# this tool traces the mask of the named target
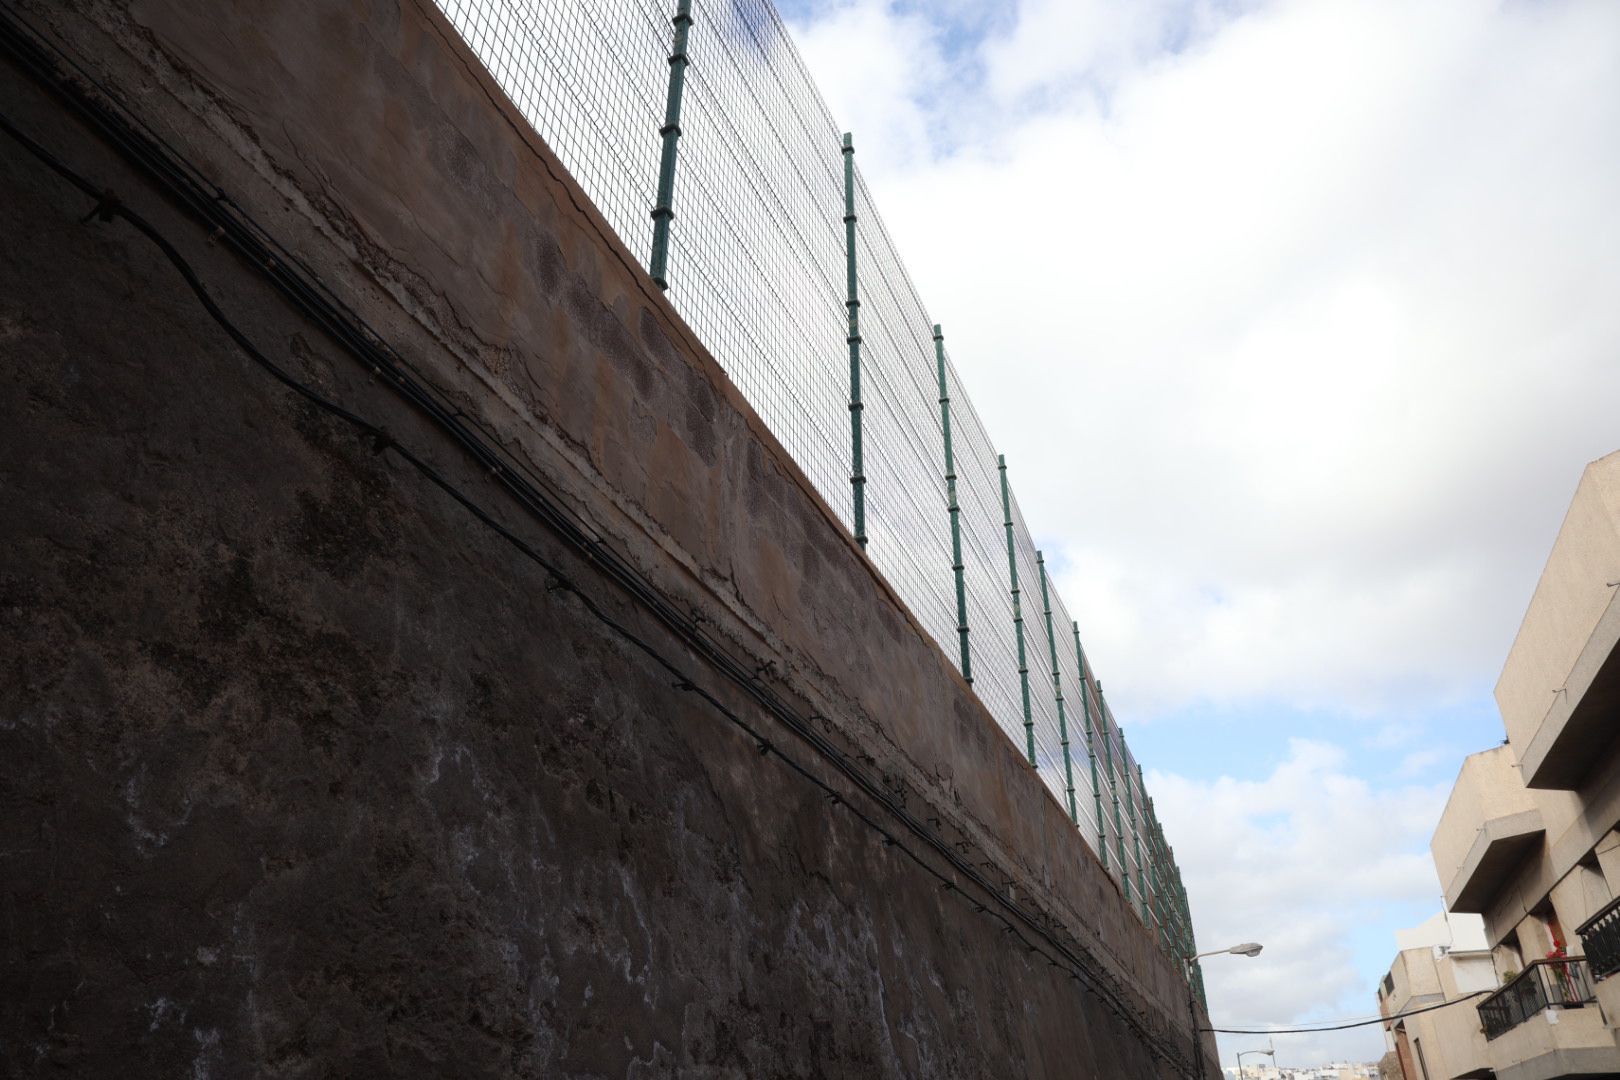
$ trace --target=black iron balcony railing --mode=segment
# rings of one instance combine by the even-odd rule
[[[1479,1005],[1478,1009],[1487,1039],[1494,1039],[1550,1007],[1576,1008],[1595,1000],[1585,958],[1572,957],[1563,959],[1534,960],[1525,970]]]
[[[1581,938],[1584,952],[1594,979],[1600,980],[1620,970],[1620,897],[1603,908],[1578,928],[1577,932]]]

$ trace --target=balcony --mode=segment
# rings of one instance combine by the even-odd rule
[[[1596,999],[1584,958],[1534,960],[1525,970],[1477,1007],[1488,1041],[1495,1039],[1549,1008],[1580,1008]]]
[[[1620,1050],[1597,1002],[1585,959],[1577,958],[1533,961],[1522,974],[1478,1005],[1478,1015],[1491,1068],[1498,1080],[1568,1080],[1620,1076]]]
[[[1448,910],[1455,912],[1487,913],[1501,892],[1542,843],[1545,832],[1542,816],[1514,765],[1510,747],[1502,746],[1466,758],[1431,844],[1436,869],[1444,887]]]
[[[1620,899],[1615,899],[1577,929],[1593,980],[1601,980],[1620,970]]]

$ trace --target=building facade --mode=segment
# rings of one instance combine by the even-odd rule
[[[1495,989],[1497,982],[1483,924],[1478,915],[1453,915],[1443,911],[1420,926],[1397,933],[1398,953],[1377,991],[1381,1016],[1398,1017],[1385,1024],[1387,1045],[1398,1067],[1387,1072],[1404,1080],[1426,1080],[1437,1077],[1486,1077],[1491,1075],[1486,1045],[1472,1001],[1482,992]]]
[[[1420,1078],[1495,1076],[1503,1080],[1620,1076],[1620,946],[1620,730],[1620,452],[1591,463],[1585,470],[1497,683],[1495,694],[1507,735],[1502,744],[1466,758],[1430,846],[1450,913],[1480,915],[1497,988],[1472,1007],[1485,1054],[1481,1063],[1451,1048],[1477,1044],[1473,1033],[1453,1032],[1444,1065],[1407,1075]]]

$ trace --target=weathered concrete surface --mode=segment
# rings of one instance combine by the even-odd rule
[[[912,867],[614,636],[440,493],[291,396],[237,353],[149,245],[120,223],[80,225],[85,200],[9,144],[0,158],[0,497],[0,634],[0,1048],[6,1074],[289,1076],[1174,1076],[1141,1035]],[[30,6],[74,55],[246,207],[629,558],[826,721],[831,735],[1095,958],[1155,1036],[1190,1059],[1182,983],[1045,790],[562,171],[422,0],[212,5],[160,1]],[[0,62],[0,109],[171,232],[233,316],[272,356],[424,452],[543,548],[551,541],[251,274],[187,223],[17,72]],[[641,626],[636,610],[577,566],[584,585]],[[666,652],[689,663],[679,645],[641,627]]]

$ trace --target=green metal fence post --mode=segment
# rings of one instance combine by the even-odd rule
[[[1133,859],[1137,873],[1137,883],[1136,898],[1139,904],[1142,898],[1140,889],[1141,869],[1131,772],[1131,760],[1122,727],[1114,720],[1114,728],[1119,744],[1118,768],[1123,777],[1124,793],[1122,802],[1125,816],[1120,832],[1120,861],[1123,875],[1126,879],[1126,898],[1131,900],[1132,894],[1129,881],[1132,863],[1127,861],[1124,846],[1127,828],[1131,838]]]
[[[1060,730],[1060,741],[1062,749],[1068,807],[1073,822],[1079,822],[1074,791],[1070,746],[1066,723],[1065,706],[1061,685],[1047,578],[1043,554],[1037,550],[1037,556],[1046,633],[1048,640],[1055,700]]]
[[[1023,714],[1026,732],[1028,758],[1032,766],[1038,766],[1033,729],[1027,662],[1016,557],[1016,550],[1005,459],[1005,455],[997,455],[1008,553],[1010,580],[1022,697]]]
[[[854,538],[862,548],[866,547],[864,488],[866,480],[863,470],[861,378],[861,337],[859,323],[855,195],[852,135],[846,131],[843,135],[842,153],[844,162],[845,206],[844,218],[847,258],[847,297],[846,304],[848,324],[847,340],[850,371],[850,411],[852,446],[852,466],[851,481],[853,494]]]
[[[1179,868],[1175,863],[1172,848],[1171,855],[1172,866],[1176,867],[1171,887],[1171,898],[1176,910],[1187,955],[1191,956],[1196,953],[1196,940],[1192,930],[1185,890],[1179,872]]]
[[[1151,927],[1163,948],[1164,938],[1164,924],[1162,906],[1162,891],[1159,878],[1160,859],[1156,845],[1155,828],[1152,818],[1152,799],[1143,792],[1142,826],[1146,835],[1147,867],[1147,883],[1152,919]]]
[[[1180,912],[1176,891],[1177,885],[1177,875],[1172,851],[1167,840],[1165,846],[1167,864],[1169,871],[1166,883],[1166,897],[1174,932],[1175,947],[1184,956],[1193,955]]]
[[[1104,713],[1113,733],[1110,743],[1111,751],[1114,746],[1114,739],[1118,740],[1118,757],[1111,767],[1113,808],[1116,837],[1116,853],[1122,878],[1125,884],[1125,896],[1127,900],[1131,899],[1130,864],[1127,857],[1125,828],[1119,791],[1119,773],[1125,765],[1118,759],[1124,757],[1124,744],[1117,722],[1105,704]]]
[[[965,585],[959,517],[959,510],[951,431],[950,401],[947,384],[942,330],[938,323],[933,326],[945,459],[945,474],[951,530],[961,668],[964,679],[969,685],[973,683],[965,595]]]
[[[1160,877],[1161,860],[1156,841],[1156,823],[1154,819],[1152,798],[1145,792],[1145,777],[1143,781],[1142,827],[1146,835],[1148,877],[1154,926],[1162,943],[1164,926]]]
[[[1163,833],[1162,826],[1158,826],[1158,841],[1162,860],[1161,873],[1161,880],[1163,887],[1165,918],[1170,930],[1170,938],[1172,949],[1180,950],[1180,921],[1171,898],[1175,872],[1170,853],[1168,842]]]
[[[1140,770],[1138,765],[1138,776],[1133,780],[1130,767],[1131,761],[1127,754],[1126,759],[1126,769],[1128,813],[1137,872],[1138,898],[1144,922],[1149,920],[1149,900],[1146,884],[1145,864],[1142,857],[1141,828],[1137,807],[1137,796],[1140,791]],[[1123,731],[1121,732],[1122,748],[1124,745]]]
[[[1167,917],[1171,930],[1172,947],[1178,954],[1186,955],[1184,938],[1179,915],[1174,901],[1175,873],[1167,841],[1163,841],[1162,845],[1165,855],[1166,864],[1165,877],[1165,900]]]
[[[1171,930],[1172,948],[1181,956],[1192,955],[1187,950],[1182,930],[1180,918],[1175,899],[1175,870],[1173,856],[1167,839],[1160,835],[1165,862],[1165,899],[1167,915]]]
[[[1196,954],[1196,944],[1184,904],[1184,896],[1178,866],[1174,858],[1173,850],[1166,844],[1172,870],[1172,879],[1169,886],[1169,895],[1175,915],[1179,934],[1185,954],[1189,956]]]
[[[1171,948],[1171,943],[1169,911],[1165,896],[1166,878],[1166,865],[1162,830],[1156,815],[1156,807],[1150,795],[1147,799],[1147,814],[1153,862],[1152,880],[1154,892],[1156,917],[1158,922],[1162,949],[1168,952]]]
[[[1190,957],[1196,955],[1196,940],[1191,927],[1190,911],[1185,890],[1178,871],[1175,884],[1178,904],[1185,929],[1186,956]],[[1200,965],[1196,961],[1191,964],[1191,974],[1194,988],[1200,1003],[1204,1008],[1207,1016],[1208,1006]]]
[[[670,225],[674,216],[673,197],[678,140],[681,134],[680,122],[681,104],[685,72],[688,65],[687,48],[688,31],[693,22],[691,14],[691,0],[678,0],[677,10],[673,20],[674,30],[672,51],[669,60],[670,72],[664,125],[660,129],[662,148],[656,202],[652,214],[654,229],[649,271],[651,278],[661,290],[668,290],[667,265]]]
[[[1107,829],[1103,814],[1089,688],[1087,677],[1087,663],[1076,622],[1071,622],[1078,661],[1082,711],[1085,727],[1085,739],[1090,768],[1091,787],[1094,799],[1094,814],[1098,830],[1098,851],[1103,869],[1108,870]]]
[[[1125,897],[1128,902],[1131,898],[1131,888],[1129,866],[1127,862],[1114,753],[1114,738],[1111,732],[1111,718],[1104,694],[1102,684],[1097,682],[1099,720],[1106,751],[1106,765],[1111,792],[1118,864]]]

